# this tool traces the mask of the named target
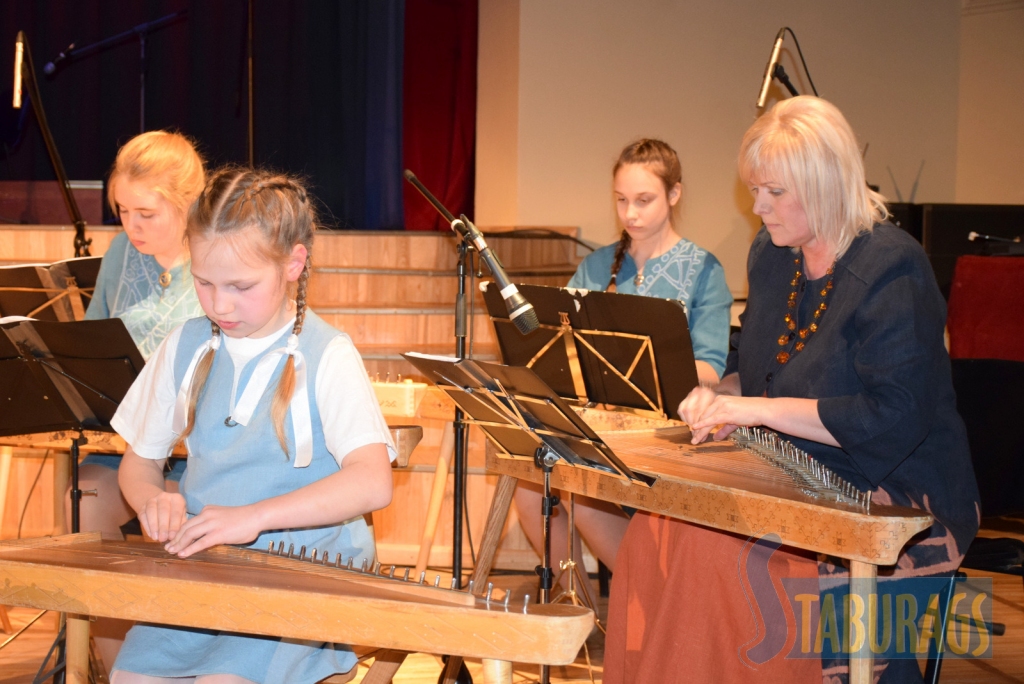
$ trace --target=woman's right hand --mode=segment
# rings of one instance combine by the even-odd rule
[[[149,499],[138,513],[138,517],[145,534],[155,541],[166,542],[174,538],[180,528],[188,519],[184,497],[178,493],[161,492]]]
[[[733,396],[731,392],[720,392],[707,387],[695,387],[681,403],[678,409],[679,416],[687,425],[691,426],[692,444],[698,444],[710,437],[716,441],[723,440],[737,428],[738,424],[717,424],[696,428],[692,427],[698,423],[706,414],[711,406],[721,397],[729,397]]]

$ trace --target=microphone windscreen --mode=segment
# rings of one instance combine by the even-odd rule
[[[527,309],[517,316],[512,319],[520,333],[526,335],[538,329],[540,325],[536,311],[531,304]]]

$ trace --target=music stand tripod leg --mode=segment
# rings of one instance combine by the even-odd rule
[[[594,612],[596,625],[604,634],[605,630],[597,614],[597,607],[586,584],[590,580],[581,568],[581,562],[576,562],[576,543],[578,532],[575,526],[575,494],[570,491],[568,503],[568,548],[565,562],[554,582],[555,586],[559,586],[563,576],[567,574],[568,582],[568,588],[560,593],[551,603],[557,603],[567,599],[574,605],[585,606]]]

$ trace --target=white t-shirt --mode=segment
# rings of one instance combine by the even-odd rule
[[[359,354],[347,336],[339,335],[329,342],[320,360],[315,381],[315,396],[322,423],[327,448],[341,467],[346,455],[359,447],[376,443],[386,444],[391,462],[397,458],[397,453]],[[161,343],[125,396],[110,423],[140,457],[157,460],[167,458],[180,437],[172,429],[172,420],[178,389],[174,377],[175,356],[183,327],[178,327]],[[259,338],[233,338],[222,334],[220,348],[230,354],[235,371],[230,409],[234,408],[239,377],[247,362],[270,347],[295,324],[293,320],[271,335]]]

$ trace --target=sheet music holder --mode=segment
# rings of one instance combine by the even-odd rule
[[[594,403],[627,408],[642,414],[674,418],[680,403],[698,383],[685,306],[681,301],[632,295],[532,285],[518,285],[523,296],[533,304],[541,324],[539,329],[523,336],[509,320],[500,294],[493,283],[488,283],[483,296],[493,322],[504,364],[531,368],[561,397],[585,405]]]
[[[552,453],[568,465],[603,472],[643,486],[650,486],[655,479],[629,469],[561,397],[556,394],[532,369],[409,352],[402,355],[453,400],[469,417],[467,422],[480,428],[496,447],[500,457],[537,461],[538,448]]]
[[[7,318],[0,320],[0,399],[4,408],[0,413],[0,436],[67,430],[85,430],[112,431],[109,423],[118,405],[144,365],[144,361],[122,321],[118,318],[66,323]]]
[[[0,267],[0,316],[23,316],[45,321],[69,321],[82,320],[95,286],[102,257],[84,257],[64,260],[49,264],[29,264]]]

